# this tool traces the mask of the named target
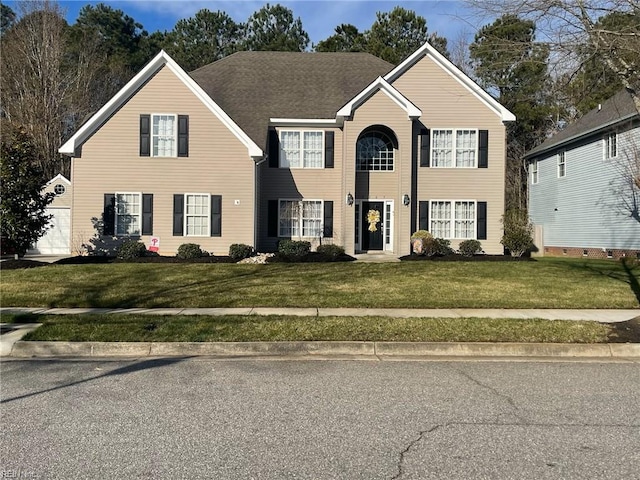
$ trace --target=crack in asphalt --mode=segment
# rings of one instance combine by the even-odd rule
[[[390,479],[392,480],[396,480],[401,478],[404,474],[404,467],[405,456],[411,449],[415,445],[419,443],[423,440],[424,436],[428,434],[433,432],[444,425],[439,424],[434,426],[427,430],[420,431],[418,437],[410,442],[408,446],[401,452],[397,466],[399,472]]]
[[[441,428],[453,426],[495,426],[499,427],[510,426],[537,427],[559,427],[582,428],[586,427],[625,428],[629,428],[633,429],[640,428],[640,424],[633,424],[629,425],[623,424],[595,424],[585,423],[581,424],[563,423],[557,423],[551,424],[528,422],[509,423],[491,422],[473,422],[455,421],[436,425],[426,430],[420,431],[418,436],[408,444],[408,445],[400,454],[397,466],[398,473],[391,478],[391,480],[399,480],[405,473],[404,464],[405,466],[405,456],[409,453],[411,449],[422,441],[426,435],[435,431]]]

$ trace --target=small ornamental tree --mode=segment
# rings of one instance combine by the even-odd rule
[[[0,233],[3,244],[3,250],[13,250],[20,256],[24,256],[28,249],[45,233],[51,216],[44,213],[46,208],[55,196],[51,193],[42,193],[44,182],[43,172],[36,161],[36,151],[30,138],[25,129],[17,129],[10,131],[4,124],[0,150]]]
[[[501,242],[509,251],[512,257],[520,257],[533,247],[533,226],[529,218],[527,211],[523,209],[509,209],[503,216],[502,221],[504,228],[504,233]]]

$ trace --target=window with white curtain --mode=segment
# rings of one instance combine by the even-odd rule
[[[435,237],[449,239],[472,239],[476,237],[476,201],[430,201],[430,232]]]
[[[618,153],[617,142],[617,133],[613,132],[606,135],[604,139],[604,158],[609,159],[617,157]]]
[[[115,193],[116,200],[115,211],[115,224],[116,228],[115,231],[116,235],[140,235],[142,222],[142,193]]]
[[[322,234],[323,211],[323,202],[320,200],[279,200],[279,237],[318,237]]]
[[[210,236],[210,230],[209,225],[210,219],[210,206],[211,202],[209,194],[185,194],[185,228],[186,236]]]
[[[324,154],[324,131],[286,131],[284,130],[280,132],[280,168],[323,168],[324,164],[323,158]]]
[[[538,184],[539,177],[538,174],[538,160],[534,160],[530,165],[531,176],[531,180],[532,184]]]
[[[474,129],[432,129],[431,162],[431,166],[438,168],[476,168],[477,159],[477,154],[478,150],[477,145],[478,131]]]
[[[173,157],[177,156],[177,126],[176,115],[172,114],[154,114],[152,118],[152,155],[155,157]]]

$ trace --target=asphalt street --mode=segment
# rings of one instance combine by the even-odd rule
[[[178,358],[124,360],[3,360],[0,366],[0,478],[76,479],[134,478],[163,479],[543,479],[640,479],[640,364],[608,362],[382,361]]]

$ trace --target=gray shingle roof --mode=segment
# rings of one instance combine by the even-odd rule
[[[586,114],[559,132],[525,154],[525,158],[529,158],[576,140],[596,132],[601,129],[614,125],[621,121],[640,114],[636,108],[631,94],[625,88],[615,95],[601,104],[600,108],[597,107]]]
[[[269,118],[333,119],[339,109],[379,76],[383,76],[393,68],[392,64],[366,53],[307,53],[285,52],[246,52],[237,53],[193,71],[189,74],[200,86],[243,130],[261,148],[265,150]]]

